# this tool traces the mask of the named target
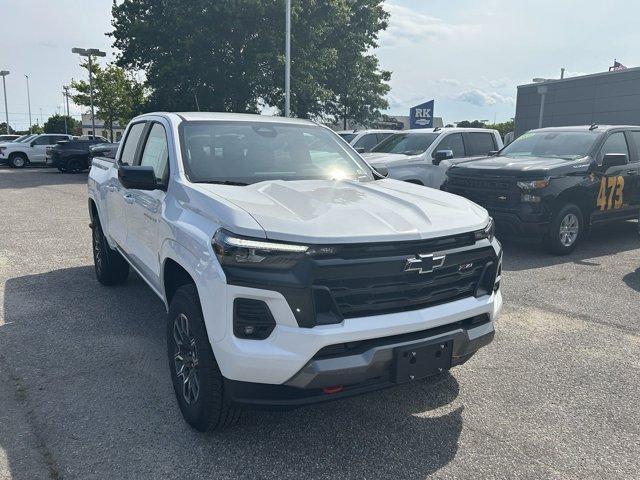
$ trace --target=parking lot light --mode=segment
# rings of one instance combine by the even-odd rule
[[[77,54],[88,58],[89,72],[90,94],[90,102],[92,125],[92,134],[95,139],[96,134],[95,129],[95,121],[94,106],[93,97],[92,74],[92,56],[101,57],[106,57],[106,52],[101,51],[98,49],[85,49],[76,47],[72,48],[72,52]]]
[[[2,70],[1,72],[0,70],[0,76],[2,76],[3,82],[4,101],[5,105],[6,128],[6,134],[10,134],[9,126],[8,107],[6,90],[6,86],[5,77],[10,74],[10,71],[6,70]]]

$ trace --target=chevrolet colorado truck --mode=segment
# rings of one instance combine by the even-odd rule
[[[332,131],[311,121],[254,115],[197,112],[145,114],[129,122],[115,159],[94,158],[88,180],[88,207],[91,220],[95,273],[104,286],[124,283],[130,270],[137,272],[167,307],[166,336],[170,375],[181,414],[193,428],[203,431],[227,427],[236,422],[242,407],[290,408],[354,395],[439,374],[466,361],[494,337],[494,322],[502,307],[500,288],[502,248],[493,233],[493,221],[484,209],[459,196],[387,178],[372,168]]]

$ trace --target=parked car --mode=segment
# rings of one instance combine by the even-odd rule
[[[103,143],[90,146],[89,151],[89,161],[96,157],[100,157],[114,159],[120,144],[119,142],[115,143]]]
[[[452,165],[475,158],[483,157],[494,151],[498,150],[504,146],[498,130],[475,128],[445,128],[438,127],[431,129],[420,129],[397,132],[376,146],[370,153],[363,156],[374,168],[385,167],[389,173],[389,177],[417,184],[436,188],[440,188],[445,179],[446,170]]]
[[[46,147],[54,145],[59,141],[72,139],[70,135],[60,134],[40,134],[33,137],[26,141],[10,143],[0,147],[0,163],[8,163],[11,167],[18,168],[22,168],[30,164],[45,165],[46,161]]]
[[[88,139],[79,138],[59,142],[55,145],[46,147],[46,164],[57,168],[59,171],[73,173],[81,172],[89,168],[90,163],[89,161],[90,147],[94,145],[103,144],[103,140],[98,138],[94,139]]]
[[[447,191],[464,196],[485,207],[495,219],[501,235],[532,241],[545,242],[550,251],[557,254],[567,254],[573,251],[592,225],[613,221],[637,218],[640,205],[640,126],[603,126],[587,126],[543,128],[525,133],[503,149],[495,156],[455,165],[449,171],[445,187]]]
[[[337,132],[341,137],[356,149],[360,153],[368,152],[387,137],[397,132],[397,130],[374,130],[370,129],[368,130],[354,130]]]
[[[5,142],[11,142],[16,140],[21,137],[18,135],[14,135],[8,134],[6,135],[0,135],[0,143]]]
[[[13,140],[8,140],[2,141],[0,142],[0,146],[5,146],[6,144],[15,143],[23,143],[36,136],[36,134],[25,134]]]
[[[131,268],[140,274],[167,307],[168,364],[178,404],[186,421],[199,431],[220,428],[234,424],[242,407],[293,407],[345,397],[427,377],[463,363],[493,338],[494,321],[501,308],[500,280],[502,247],[493,234],[493,223],[486,211],[463,197],[383,177],[326,127],[304,120],[255,115],[200,113],[150,113],[131,120],[115,161],[95,157],[87,180],[96,276],[104,286],[124,283]]]

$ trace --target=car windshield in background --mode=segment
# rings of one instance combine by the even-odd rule
[[[194,122],[183,122],[181,130],[181,141],[185,170],[189,179],[197,183],[218,183],[240,185],[255,183],[267,180],[348,179],[363,181],[374,180],[370,169],[358,156],[354,154],[326,128],[309,125],[298,125],[258,122]]]
[[[409,155],[418,155],[424,153],[439,135],[439,133],[403,133],[391,135],[371,150],[372,152],[381,153],[393,153]]]
[[[350,133],[342,133],[340,134],[339,134],[345,141],[350,142],[355,138],[356,134]]]
[[[30,139],[31,138],[36,136],[32,134],[28,134],[21,136],[14,140],[12,141],[18,143],[22,143]]]
[[[507,146],[500,152],[499,156],[518,157],[529,157],[533,156],[538,157],[561,158],[569,160],[577,159],[588,155],[594,143],[598,137],[598,134],[588,131],[548,131],[544,132],[529,132],[524,134]]]

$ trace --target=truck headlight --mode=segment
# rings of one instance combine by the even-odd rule
[[[224,229],[219,229],[213,237],[212,244],[217,257],[222,265],[282,269],[290,268],[301,259],[309,255],[318,256],[333,253],[336,248],[328,246],[314,247],[306,245],[289,243],[244,237],[236,235]]]
[[[495,232],[495,225],[492,217],[489,217],[489,221],[487,225],[481,230],[474,232],[476,241],[484,239],[488,239],[490,243],[493,241]]]
[[[523,190],[533,190],[545,188],[549,185],[550,178],[545,178],[543,179],[527,181],[518,181],[517,184],[518,187]]]

